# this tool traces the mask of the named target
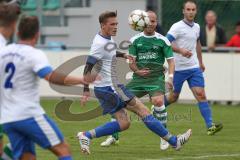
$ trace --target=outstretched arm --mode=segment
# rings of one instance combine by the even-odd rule
[[[83,78],[83,77],[67,76],[63,74],[59,73],[53,71],[53,72],[50,73],[43,78],[51,83],[57,84],[60,85],[74,85],[83,84],[87,84],[86,80],[85,82]]]
[[[202,57],[202,53],[200,40],[197,40],[196,51],[197,51],[197,55],[200,67],[203,72],[205,71],[205,67],[203,63]]]

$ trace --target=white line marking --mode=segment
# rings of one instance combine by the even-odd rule
[[[224,154],[222,155],[210,155],[196,156],[190,156],[192,157],[188,156],[184,157],[168,158],[153,159],[144,159],[144,160],[176,160],[187,159],[203,159],[217,157],[240,157],[240,154]],[[142,158],[138,160],[143,160]]]

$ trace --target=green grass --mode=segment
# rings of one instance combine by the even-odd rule
[[[240,106],[222,106],[216,105],[212,106],[214,120],[223,123],[224,127],[222,131],[214,136],[207,136],[204,122],[197,107],[194,105],[186,105],[174,104],[168,108],[169,120],[168,127],[171,132],[175,134],[182,133],[188,128],[192,128],[193,134],[190,140],[181,151],[175,151],[171,148],[166,151],[160,151],[159,146],[159,137],[154,134],[145,128],[141,121],[140,122],[136,116],[131,115],[132,121],[131,127],[126,131],[120,134],[120,143],[119,145],[107,148],[103,148],[99,145],[105,138],[94,139],[91,143],[91,155],[87,156],[81,154],[80,151],[78,142],[75,137],[77,132],[91,129],[109,120],[109,116],[105,116],[82,122],[68,122],[59,120],[54,113],[54,108],[59,101],[53,100],[45,100],[41,102],[49,116],[55,120],[63,133],[68,143],[70,144],[73,157],[76,160],[126,160],[160,159],[191,159],[228,160],[240,160]],[[89,102],[87,106],[81,107],[79,102],[75,102],[71,107],[71,111],[74,113],[85,112],[98,104],[95,102]],[[39,148],[37,148],[37,156],[39,160],[51,160],[56,159],[50,152]]]

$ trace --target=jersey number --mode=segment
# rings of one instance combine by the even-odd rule
[[[13,76],[15,72],[15,65],[11,62],[7,64],[5,69],[5,73],[10,73],[5,82],[5,83],[4,87],[7,88],[13,88],[13,83],[11,81]]]

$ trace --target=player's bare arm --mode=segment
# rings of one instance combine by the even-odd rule
[[[124,58],[129,60],[129,63],[133,63],[135,60],[136,59],[132,56],[126,53],[120,52],[121,51],[116,51],[116,57]]]
[[[197,55],[199,63],[199,65],[202,71],[204,72],[205,71],[205,67],[203,63],[202,57],[202,53],[200,40],[197,40],[196,51],[197,51]]]
[[[173,88],[173,76],[175,68],[174,58],[170,58],[172,59],[167,59],[168,67],[168,78],[167,82],[168,84],[168,88]]]
[[[89,84],[85,81],[84,81],[83,77],[67,76],[63,75],[65,74],[56,73],[58,72],[53,72],[45,76],[45,80],[46,80],[52,83],[60,85],[72,85],[85,84]]]

